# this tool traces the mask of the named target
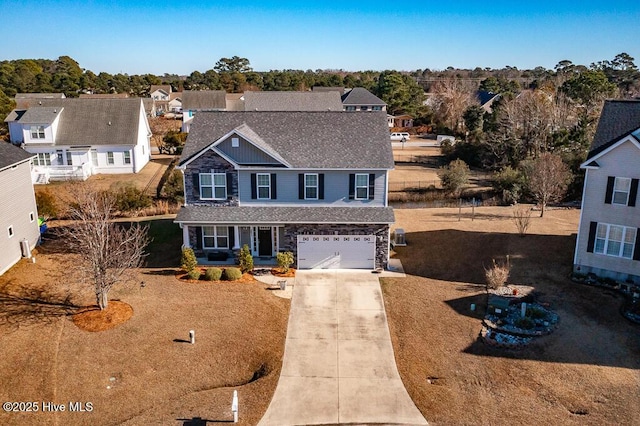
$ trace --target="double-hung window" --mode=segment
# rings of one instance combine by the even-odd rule
[[[72,152],[68,150],[66,152],[66,164],[69,165],[73,165],[72,156]]]
[[[131,164],[131,152],[129,151],[124,151],[124,164]]]
[[[35,166],[50,166],[51,164],[50,154],[48,153],[38,153],[36,157],[35,157],[33,161]]]
[[[44,139],[45,137],[45,130],[44,126],[31,126],[30,129],[31,139]]]
[[[355,174],[355,200],[364,200],[368,199],[369,193],[369,174]]]
[[[613,190],[612,203],[615,204],[627,205],[628,201],[631,184],[631,178],[616,177]]]
[[[632,227],[628,227],[603,223],[598,223],[595,239],[594,252],[610,256],[632,259],[633,255],[634,246],[636,239],[637,229]]]
[[[200,199],[216,199],[218,200],[227,198],[226,185],[226,173],[200,173]]]
[[[258,173],[256,177],[257,177],[256,185],[257,187],[257,199],[271,199],[271,175],[268,173]]]
[[[223,248],[229,248],[229,232],[228,227],[224,226],[205,226],[202,228],[203,246],[204,249]]]
[[[318,200],[318,174],[304,174],[304,181],[305,189],[304,187],[305,195],[305,199],[310,200]]]
[[[107,152],[107,164],[109,165],[113,165],[115,164],[114,157],[114,153],[112,152]]]

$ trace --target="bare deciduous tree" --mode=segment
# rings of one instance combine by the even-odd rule
[[[520,236],[524,237],[530,225],[531,219],[531,210],[523,206],[516,205],[513,212],[513,219],[518,231]]]
[[[467,108],[475,102],[473,96],[477,88],[466,81],[455,78],[449,78],[437,82],[432,88],[434,108],[436,115],[452,132],[460,132],[460,126],[464,124],[463,115]]]
[[[568,185],[571,180],[571,174],[569,169],[559,156],[552,153],[547,152],[542,154],[533,162],[527,178],[529,189],[541,207],[541,212],[540,217],[543,217],[547,203],[558,201],[565,195]]]
[[[63,239],[70,249],[79,255],[80,261],[77,267],[84,279],[89,279],[94,288],[97,303],[101,310],[108,307],[108,294],[114,285],[126,281],[133,269],[141,266],[146,255],[145,248],[149,241],[147,233],[148,228],[137,225],[125,226],[113,222],[113,215],[115,200],[108,192],[97,190],[84,183],[73,186],[71,191],[72,201],[69,206],[68,215],[73,222],[68,226],[59,229],[59,236]]]

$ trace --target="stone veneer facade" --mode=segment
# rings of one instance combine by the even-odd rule
[[[233,165],[228,162],[218,155],[210,151],[209,155],[203,155],[188,164],[184,172],[185,182],[185,199],[187,205],[233,206],[239,206],[238,174]],[[213,173],[225,173],[227,176],[227,200],[200,200],[199,190],[196,190],[192,176],[197,176],[201,173]]]
[[[338,224],[290,224],[284,226],[284,239],[279,242],[279,251],[290,251],[294,254],[294,258],[297,263],[297,235],[335,235],[336,233],[340,235],[374,235],[376,238],[376,253],[375,268],[387,268],[389,248],[389,232],[390,226],[387,224],[374,224],[370,225],[356,224],[352,225]],[[205,250],[200,249],[196,227],[190,226],[188,231],[190,243],[198,257],[205,256]],[[210,250],[208,251],[226,251],[225,250]],[[230,253],[234,251],[230,249]]]

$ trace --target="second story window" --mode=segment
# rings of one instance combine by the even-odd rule
[[[31,139],[44,139],[45,137],[45,130],[44,126],[32,126],[30,127]]]
[[[612,203],[615,204],[627,205],[628,201],[630,188],[631,184],[631,179],[629,178],[616,177],[615,180],[613,191]]]
[[[368,106],[361,106],[360,109],[362,111],[366,111],[368,110]]]
[[[257,173],[257,199],[271,199],[271,189],[270,187],[271,175],[267,173]]]
[[[368,199],[369,193],[369,174],[356,174],[355,181],[355,200],[361,200]]]
[[[382,107],[380,106],[373,106],[372,109],[374,111],[381,111],[382,109]]]
[[[200,199],[216,199],[218,200],[227,198],[226,187],[226,173],[200,173]]]
[[[304,174],[305,195],[305,199],[310,200],[318,200],[318,174]]]

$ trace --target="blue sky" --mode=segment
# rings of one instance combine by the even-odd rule
[[[291,69],[400,70],[490,67],[501,68],[507,65],[523,69],[541,66],[552,69],[560,60],[567,59],[578,65],[612,59],[618,53],[627,52],[640,64],[640,1],[548,1],[528,2],[506,1],[355,1],[351,2],[323,1],[263,1],[259,2],[217,1],[90,1],[14,1],[0,0],[0,15],[4,16],[4,42],[0,52],[0,59],[44,58],[53,59],[63,55],[71,56],[84,68],[97,72],[161,75],[165,73],[188,74],[195,70],[203,72],[212,68],[218,59],[235,55],[248,58],[256,71]]]

